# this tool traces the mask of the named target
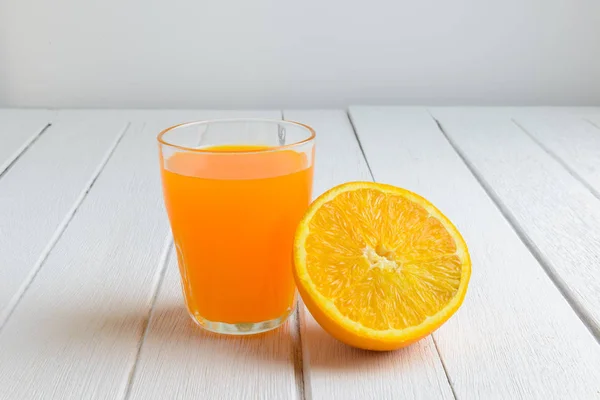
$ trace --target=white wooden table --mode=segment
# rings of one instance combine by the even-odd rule
[[[0,399],[433,399],[600,399],[600,108],[428,108],[351,107],[349,111],[96,111],[0,110]],[[327,335],[303,307],[282,329],[256,338],[225,338],[205,333],[193,325],[183,307],[169,229],[161,198],[155,137],[161,128],[183,121],[236,116],[273,117],[302,121],[314,126],[318,132],[315,194],[344,181],[373,179],[405,187],[426,196],[457,224],[471,249],[473,273],[465,304],[453,318],[429,337],[408,348],[386,354],[349,349]]]

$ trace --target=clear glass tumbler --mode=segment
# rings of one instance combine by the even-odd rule
[[[193,320],[202,327],[213,332],[231,334],[254,334],[279,327],[293,311],[296,291],[292,271],[292,253],[295,230],[311,200],[315,131],[308,126],[295,122],[259,119],[232,119],[186,123],[169,128],[158,134],[163,191],[177,254],[185,303]]]

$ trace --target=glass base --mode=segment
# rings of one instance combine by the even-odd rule
[[[213,333],[229,335],[250,335],[262,333],[276,329],[285,323],[288,318],[293,312],[295,308],[288,309],[285,314],[277,318],[260,322],[238,323],[229,323],[210,321],[198,315],[197,316],[189,313],[194,322],[202,328]]]

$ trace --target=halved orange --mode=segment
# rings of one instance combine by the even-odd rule
[[[321,195],[310,207],[297,229],[294,245],[294,274],[300,294],[310,312],[320,325],[334,337],[351,346],[373,350],[390,350],[408,345],[426,336],[443,324],[461,305],[465,296],[471,271],[471,262],[466,243],[454,225],[429,201],[410,191],[393,186],[370,182],[353,182],[338,186]]]

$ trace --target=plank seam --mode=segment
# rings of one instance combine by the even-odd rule
[[[294,317],[296,331],[293,335],[294,339],[293,344],[293,351],[294,371],[295,375],[297,392],[299,399],[307,400],[306,394],[310,392],[310,387],[308,391],[306,387],[307,383],[305,377],[305,359],[304,354],[305,348],[302,340],[300,310],[300,308],[304,305],[298,296],[296,303],[296,311]],[[285,121],[285,111],[280,109],[280,119]]]
[[[4,164],[0,166],[0,180],[16,163],[27,151],[52,125],[52,123],[47,123],[41,130],[31,137],[16,151],[15,155]]]
[[[477,171],[474,165],[470,162],[462,151],[446,132],[441,123],[430,113],[431,118],[435,121],[439,130],[480,185],[512,228],[522,242],[527,248],[568,303],[579,318],[588,329],[600,345],[600,327],[595,324],[590,316],[586,315],[584,308],[572,295],[565,282],[556,274],[551,266],[551,262],[546,258],[532,240],[527,235],[515,218],[492,188],[483,177]]]
[[[96,169],[80,194],[57,228],[27,276],[7,306],[6,310],[0,316],[0,333],[8,320],[15,310],[29,287],[63,234],[74,217],[79,208],[85,199],[111,157],[130,126],[128,122],[118,135],[113,143]]]
[[[435,348],[441,363],[443,369],[445,374],[445,376],[449,385],[454,399],[456,400],[457,398],[456,392],[452,382],[445,362],[444,361],[440,351],[434,334],[430,334]]]
[[[136,355],[127,379],[122,399],[127,400],[130,396],[133,383],[137,374],[137,368],[141,354],[142,348],[145,341],[150,330],[151,323],[155,314],[155,307],[159,292],[165,277],[170,254],[171,254],[173,246],[173,241],[170,234],[166,237],[161,255],[159,259],[159,265],[154,284],[152,286],[152,295],[150,300],[149,309],[143,325],[142,331],[136,351]]]
[[[312,389],[311,378],[310,374],[303,374],[304,388],[304,392],[303,394],[306,400],[312,400]],[[301,324],[300,327],[300,332],[306,333],[306,313],[307,311],[301,298],[299,304],[300,308],[298,318]],[[303,356],[302,364],[305,371],[309,371],[309,359],[310,355],[308,351],[308,345],[305,341],[301,341]]]
[[[346,114],[349,121],[355,138],[359,146],[359,148],[361,152],[367,166],[367,168],[371,177],[372,181],[376,181],[368,159],[366,155],[363,147],[357,132],[354,122],[352,118],[352,114],[347,110],[346,109]]]
[[[294,367],[297,385],[296,384],[297,390],[298,398],[304,400],[311,400],[309,383],[305,372],[305,363],[307,362],[307,358],[304,353],[306,350],[302,338],[302,324],[301,311],[303,304],[299,296],[296,302],[296,310],[294,314],[295,328],[298,331],[293,335],[294,343],[294,349],[293,353],[294,363]]]
[[[591,192],[593,196],[600,200],[600,192],[599,192],[581,176],[564,161],[563,159],[550,149],[532,134],[523,126],[517,121],[513,118],[511,118],[511,122],[515,125],[524,133],[545,152],[568,172],[572,177],[583,185],[587,189]]]
[[[581,118],[585,121],[590,124],[594,127],[598,129],[600,129],[600,126],[590,119],[588,118]]]

